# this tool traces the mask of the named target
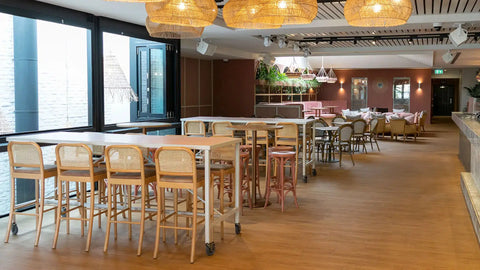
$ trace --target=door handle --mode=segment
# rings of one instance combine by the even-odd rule
[[[450,100],[450,104],[452,104],[452,98],[448,99]]]

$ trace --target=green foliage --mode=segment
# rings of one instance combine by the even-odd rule
[[[256,72],[256,79],[259,80],[268,80],[269,74],[269,68],[267,64],[262,61],[260,61]]]
[[[464,87],[468,92],[470,96],[476,98],[480,98],[480,82],[471,87]]]

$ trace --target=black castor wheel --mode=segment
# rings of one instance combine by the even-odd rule
[[[11,231],[13,235],[17,235],[18,231],[18,227],[16,223],[14,222],[13,221]]]
[[[303,176],[303,180],[305,184],[306,183],[308,182],[307,177],[308,176]]]
[[[241,224],[237,223],[235,223],[235,232],[237,235],[241,233]]]
[[[312,171],[312,175],[315,176],[317,175],[317,173],[316,169],[313,169]]]
[[[210,256],[214,255],[215,249],[215,243],[213,242],[209,243],[204,244],[206,245],[206,253],[209,257]]]

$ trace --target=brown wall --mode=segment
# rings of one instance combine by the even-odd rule
[[[388,107],[391,112],[393,105],[393,77],[410,77],[411,90],[410,111],[413,112],[424,110],[428,111],[428,115],[431,116],[431,69],[360,69],[358,70],[334,70],[338,78],[338,82],[334,84],[323,84],[318,92],[318,100],[332,100],[343,99],[347,100],[348,107],[350,107],[351,87],[352,77],[368,77],[368,88],[367,101],[368,107]],[[421,82],[421,90],[417,90],[418,86],[418,82]],[[378,84],[379,82],[383,83],[383,87],[379,89]],[[343,82],[343,90],[340,90],[340,82]]]
[[[181,117],[201,116],[208,116],[212,115],[212,61],[181,57]]]
[[[247,60],[230,60],[226,62],[219,60],[213,60],[213,115],[218,116],[240,116],[249,117],[254,114],[254,100],[255,78],[255,70],[254,72],[255,62],[252,58]]]

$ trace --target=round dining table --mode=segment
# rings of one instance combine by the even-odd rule
[[[252,193],[252,201],[253,207],[259,208],[265,206],[265,200],[262,198],[257,199],[256,192],[256,187],[258,182],[256,169],[259,161],[258,161],[256,153],[257,133],[259,131],[267,131],[279,129],[283,128],[283,126],[267,124],[255,123],[256,124],[240,125],[233,125],[227,126],[228,129],[235,130],[244,131],[246,132],[251,131],[252,133],[252,173],[253,177],[252,190],[251,195]],[[267,158],[268,161],[268,157]]]

